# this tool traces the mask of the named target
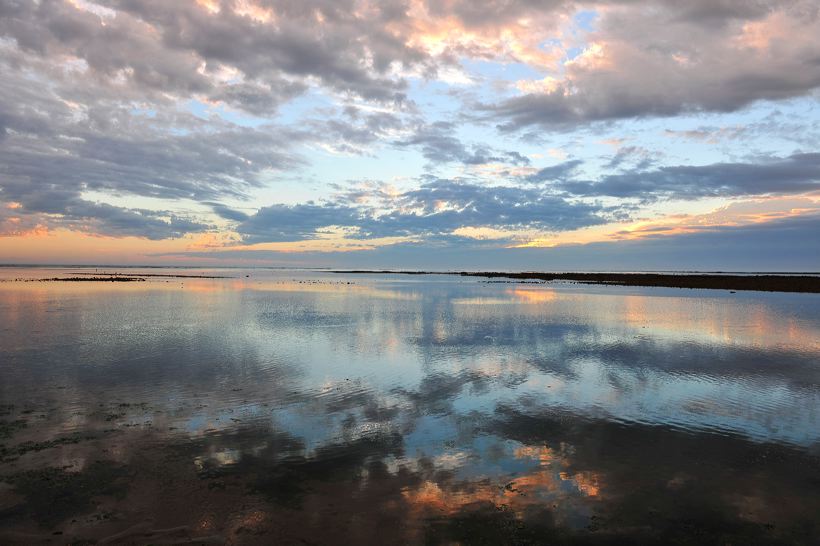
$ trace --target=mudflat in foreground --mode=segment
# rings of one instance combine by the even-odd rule
[[[713,289],[787,292],[820,293],[820,276],[771,274],[759,275],[701,274],[624,273],[590,273],[488,272],[381,271],[353,270],[355,271],[338,271],[339,273],[360,274],[382,274],[386,273],[420,275],[438,274],[521,280],[570,281],[594,284],[612,284],[626,286],[632,286]]]

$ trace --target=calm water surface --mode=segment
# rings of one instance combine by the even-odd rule
[[[0,269],[0,542],[225,543],[229,544],[420,543],[817,543],[820,529],[820,295],[490,282],[449,276],[347,275],[311,271],[229,270],[143,270],[148,273],[226,275],[225,280],[154,277],[139,283],[18,282],[13,279],[62,277],[89,270]]]

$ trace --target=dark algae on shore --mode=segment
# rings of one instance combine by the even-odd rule
[[[701,289],[747,290],[760,291],[820,293],[820,276],[796,275],[734,275],[712,274],[669,274],[647,273],[544,273],[530,272],[514,273],[492,272],[460,272],[460,276],[469,276],[491,278],[532,279],[547,281],[569,281],[598,284],[612,284],[628,286],[663,287]]]
[[[91,272],[78,272],[77,275],[89,275],[96,276],[103,275],[113,277],[152,277],[175,278],[198,279],[227,279],[234,278],[229,276],[213,275],[189,274],[180,274],[176,273],[170,274],[144,273],[140,272],[135,274],[114,272],[109,273],[105,272],[101,273]]]
[[[594,284],[605,284],[642,287],[661,287],[699,289],[711,289],[782,292],[820,293],[820,276],[806,275],[754,274],[744,275],[722,274],[688,274],[640,273],[587,273],[581,272],[569,273],[529,272],[480,272],[386,271],[353,270],[351,271],[336,271],[336,273],[357,274],[451,275],[497,279],[553,281],[564,281]]]
[[[22,278],[4,279],[0,282],[117,282],[121,283],[130,282],[145,282],[147,278],[190,279],[198,280],[209,279],[229,279],[232,277],[220,276],[196,275],[172,274],[151,274],[142,273],[134,274],[112,273],[95,273],[77,272],[77,276],[59,277],[37,278]]]
[[[96,276],[92,277],[60,277],[41,279],[30,279],[29,282],[142,282],[146,280],[142,277],[124,276]]]

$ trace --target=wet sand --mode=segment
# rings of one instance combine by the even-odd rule
[[[641,287],[661,287],[699,289],[711,289],[782,292],[820,293],[820,276],[800,275],[769,275],[691,274],[625,273],[589,273],[487,272],[379,271],[355,270],[335,272],[350,274],[382,274],[431,275],[454,275],[500,279],[537,280],[545,282],[558,281],[566,281],[593,284],[606,284]]]

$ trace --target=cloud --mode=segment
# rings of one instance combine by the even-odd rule
[[[571,175],[583,164],[583,161],[575,159],[567,161],[548,167],[542,169],[526,178],[526,182],[537,183],[548,182],[567,179]]]
[[[484,186],[444,179],[436,179],[411,190],[388,196],[376,204],[359,204],[359,192],[339,196],[336,201],[290,205],[279,204],[261,208],[257,213],[238,225],[237,230],[248,243],[303,240],[317,237],[320,229],[335,226],[351,228],[350,236],[363,238],[409,236],[447,236],[457,229],[467,227],[490,227],[498,229],[533,229],[562,231],[604,223],[606,210],[598,205],[571,202],[537,189],[524,189],[501,186]]]
[[[753,163],[718,163],[700,166],[666,166],[650,171],[634,170],[619,174],[607,175],[596,181],[566,181],[559,184],[562,189],[575,196],[606,196],[624,198],[639,198],[646,201],[662,199],[687,199],[707,197],[722,197],[776,194],[791,194],[808,192],[820,189],[820,153],[799,153],[783,158],[776,158]]]
[[[643,170],[653,165],[656,161],[658,153],[654,153],[644,147],[638,146],[621,146],[617,151],[605,165],[606,169],[615,169],[626,163],[632,162],[636,163],[634,169],[638,169]]]
[[[259,119],[249,126],[228,122],[243,111],[258,116],[274,115],[279,106],[319,84],[332,92],[390,104],[404,102],[405,80],[392,74],[393,61],[413,63],[422,59],[380,25],[365,28],[384,17],[402,17],[402,10],[380,10],[363,19],[340,2],[282,3],[271,12],[265,4],[222,2],[218,17],[197,3],[126,0],[99,4],[52,1],[2,3],[0,15],[0,201],[21,204],[14,217],[29,224],[88,230],[107,235],[172,236],[207,227],[207,223],[184,213],[114,205],[135,197],[200,203],[245,198],[272,172],[299,168],[304,162],[292,149],[300,143],[342,136],[347,142],[370,143],[398,123],[390,114],[368,114],[362,127],[327,119],[302,127],[284,127]],[[228,108],[226,116],[190,113],[192,103],[208,108]],[[244,219],[236,212],[217,205],[213,212],[234,222]],[[269,11],[277,20],[264,20]]]
[[[815,235],[820,227],[820,214],[813,213],[779,219],[774,221],[737,226],[717,226],[702,229],[696,232],[652,237],[639,240],[598,243],[574,247],[555,248],[549,256],[571,268],[593,269],[597,267],[628,270],[631,266],[647,270],[678,269],[682,270],[775,271],[817,271],[820,260],[820,243]]]
[[[349,92],[371,100],[403,101],[406,82],[390,76],[392,62],[412,64],[424,61],[423,55],[409,48],[383,26],[394,19],[402,19],[402,10],[378,9],[375,5],[368,18],[357,16],[353,2],[279,2],[272,6],[253,2],[260,16],[271,7],[269,20],[240,12],[241,3],[221,2],[217,14],[194,2],[169,2],[149,0],[121,0],[108,3],[114,14],[108,18],[65,2],[15,3],[3,5],[0,33],[12,37],[23,50],[52,58],[76,58],[83,62],[89,75],[110,86],[123,80],[146,96],[154,93],[201,94],[253,112],[269,112],[284,101],[308,88],[304,78],[311,78],[339,92]]]
[[[211,206],[214,212],[223,219],[240,222],[248,219],[248,215],[244,212],[233,209],[220,203],[205,203]]]
[[[170,211],[161,211],[120,207],[102,203],[97,203],[78,198],[61,196],[56,199],[51,195],[44,195],[33,208],[44,211],[23,213],[22,207],[18,210],[0,209],[0,236],[21,236],[44,233],[53,228],[61,228],[116,237],[134,236],[154,240],[178,238],[188,233],[199,232],[212,229],[211,225],[195,221]],[[53,215],[59,215],[59,219],[55,219]]]
[[[212,226],[182,217],[169,211],[155,211],[140,209],[128,209],[101,203],[95,203],[84,200],[77,199],[69,201],[60,208],[60,214],[71,222],[61,222],[61,227],[68,227],[80,231],[99,233],[117,237],[134,236],[155,240],[180,237],[188,233],[204,231]]]
[[[697,111],[733,111],[757,100],[802,96],[820,86],[820,44],[817,39],[820,22],[817,6],[809,0],[656,2],[619,0],[591,2],[513,0],[477,2],[310,0],[304,2],[276,1],[219,1],[209,5],[192,1],[112,0],[103,7],[59,1],[6,3],[1,7],[0,34],[13,40],[23,52],[45,60],[74,63],[90,83],[139,100],[160,101],[173,97],[201,97],[260,115],[273,113],[283,104],[317,86],[337,94],[388,104],[407,103],[408,77],[434,78],[459,67],[462,59],[525,63],[543,72],[551,84],[540,91],[484,106],[512,129],[534,124],[552,128],[596,121]],[[593,30],[579,29],[572,17],[587,10],[596,15]],[[578,56],[569,55],[573,47],[582,49]]]
[[[255,243],[262,242],[294,241],[315,238],[319,229],[334,226],[354,226],[359,224],[361,220],[359,212],[356,208],[331,204],[327,205],[308,203],[293,205],[276,204],[260,208],[258,212],[239,224],[237,231],[243,235],[247,242]]]
[[[168,236],[203,228],[200,222],[182,222],[180,215],[175,214],[169,224],[146,221],[159,216],[168,216],[167,212],[152,213],[136,208],[129,212],[120,207],[117,219],[112,214],[115,209],[99,204],[94,206],[82,196],[88,192],[120,199],[136,196],[173,200],[197,200],[245,196],[248,189],[258,185],[257,176],[266,171],[294,164],[294,160],[269,148],[281,141],[270,134],[248,129],[233,129],[210,133],[195,132],[188,135],[175,135],[132,123],[127,134],[107,134],[92,127],[62,126],[53,122],[52,131],[29,132],[24,124],[13,122],[5,126],[15,134],[6,136],[0,149],[0,200],[18,202],[21,206],[20,214],[51,214],[48,224],[54,227],[83,226],[103,230],[97,233],[139,235],[140,224],[146,229],[144,236],[152,239],[160,235],[158,228],[165,226]],[[98,220],[87,224],[78,221],[86,219]],[[127,218],[133,220],[126,229]]]
[[[500,163],[521,166],[526,166],[530,164],[530,159],[516,151],[497,151],[486,145],[476,145],[468,146],[461,142],[454,134],[457,128],[452,122],[437,122],[426,126],[419,127],[411,137],[393,143],[399,147],[418,147],[426,159],[432,163],[437,164],[457,162],[467,165],[485,165],[491,163]]]
[[[798,0],[790,2],[600,2],[600,16],[593,31],[588,33],[580,54],[565,62],[558,78],[552,78],[542,92],[532,92],[481,106],[486,112],[500,121],[504,130],[515,130],[532,125],[551,130],[564,130],[590,123],[698,112],[733,112],[760,100],[777,100],[808,95],[820,86],[820,9],[815,2]],[[532,88],[525,79],[519,87]]]
[[[339,153],[362,155],[373,155],[373,146],[393,138],[398,134],[408,132],[408,126],[415,116],[400,115],[398,112],[381,110],[365,111],[353,105],[346,105],[341,113],[334,111],[322,111],[322,117],[306,120],[303,125],[306,131],[306,137],[311,139],[323,147]]]
[[[186,213],[164,210],[178,200],[202,201],[228,197],[242,198],[260,184],[260,177],[267,172],[297,167],[301,160],[289,150],[301,137],[293,130],[243,127],[218,120],[206,120],[168,107],[146,108],[134,103],[111,100],[104,95],[86,100],[80,97],[95,90],[86,87],[83,77],[67,73],[58,77],[27,56],[0,43],[0,69],[5,74],[0,85],[0,202],[16,202],[19,206],[16,215],[50,228],[82,229],[115,236],[132,235],[150,238],[172,237],[206,228],[209,223],[188,217]],[[159,206],[161,210],[151,211],[144,206],[131,208],[114,205],[135,196],[170,201]],[[19,63],[33,63],[29,69],[21,70]]]
[[[542,248],[508,248],[497,245],[489,246],[467,239],[450,239],[446,245],[417,242],[401,243],[363,251],[284,254],[274,251],[250,249],[224,251],[176,253],[172,256],[193,257],[233,263],[243,260],[259,263],[285,263],[295,266],[328,266],[346,268],[394,268],[440,270],[529,270],[533,271],[668,270],[737,271],[817,271],[820,263],[820,240],[815,236],[820,228],[820,214],[807,214],[763,223],[738,226],[717,226],[692,233],[673,234],[648,238]]]

